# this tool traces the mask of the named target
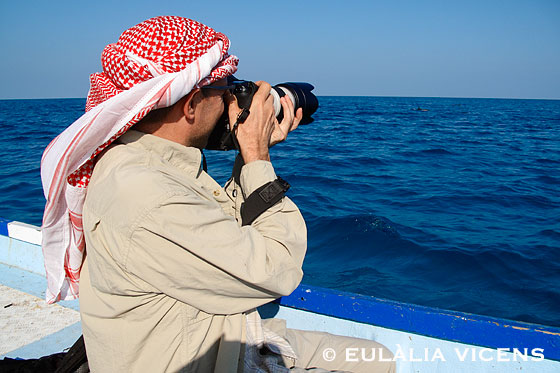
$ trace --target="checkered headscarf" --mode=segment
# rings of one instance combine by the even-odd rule
[[[86,113],[53,140],[45,150],[41,163],[41,173],[46,202],[42,230],[42,242],[48,285],[46,296],[49,303],[78,297],[78,284],[85,246],[82,225],[82,209],[96,156],[120,136],[152,110],[173,105],[194,88],[206,85],[233,74],[237,69],[238,57],[228,55],[229,41],[227,37],[200,23],[186,18],[171,16],[151,18],[123,32],[117,43],[107,45],[102,54],[103,72],[92,74],[86,105]]]
[[[90,78],[91,88],[87,98],[86,111],[109,98],[140,83],[166,73],[176,72],[184,69],[218,42],[222,42],[222,54],[224,58],[213,70],[210,75],[202,85],[209,84],[231,74],[231,67],[237,65],[237,59],[233,56],[228,56],[229,40],[224,34],[216,32],[211,28],[190,19],[169,16],[153,18],[139,24],[125,31],[120,37],[117,43],[107,45],[102,54],[102,60],[103,72],[92,74]]]

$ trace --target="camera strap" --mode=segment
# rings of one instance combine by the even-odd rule
[[[227,142],[229,137],[231,137],[231,139],[235,147],[238,151],[240,151],[240,147],[235,133],[237,128],[239,124],[242,124],[246,120],[250,113],[249,109],[245,108],[243,108],[241,112],[238,114],[236,122],[233,125],[231,129],[227,134],[223,143]]]
[[[268,209],[273,206],[283,198],[286,192],[290,187],[289,183],[279,177],[277,179],[258,188],[252,193],[250,194],[242,205],[240,210],[242,221],[242,226],[249,225],[257,218]],[[237,119],[228,135],[231,136],[233,142],[236,148],[240,151],[240,147],[235,134],[238,125],[244,123],[250,113],[249,108],[243,108],[243,110],[238,114]]]
[[[207,161],[204,153],[201,149],[202,161],[202,168],[204,172],[208,172],[208,170]]]
[[[242,219],[242,226],[249,225],[257,218],[268,209],[273,206],[283,198],[286,192],[290,187],[289,183],[279,177],[277,179],[260,187],[250,194],[242,205],[240,211]]]

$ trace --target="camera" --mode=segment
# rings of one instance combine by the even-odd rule
[[[287,95],[294,105],[294,111],[301,107],[303,111],[303,117],[300,124],[310,124],[313,120],[312,116],[318,108],[318,102],[317,98],[312,92],[314,86],[308,83],[298,82],[287,82],[273,86],[270,93],[273,97],[273,103],[277,120],[281,121],[283,117],[283,110],[280,102],[280,98]],[[219,120],[209,138],[206,149],[213,150],[232,150],[237,148],[234,138],[235,134],[230,130],[229,119],[227,109]],[[249,109],[254,95],[259,88],[253,81],[239,80],[234,77],[229,77],[227,83],[231,93],[237,98],[238,106],[242,109]]]

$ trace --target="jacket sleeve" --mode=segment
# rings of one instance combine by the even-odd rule
[[[161,292],[208,313],[219,314],[231,314],[245,311],[292,292],[300,282],[303,274],[302,265],[306,249],[306,227],[300,212],[293,202],[286,197],[279,203],[267,210],[249,226],[240,227],[235,218],[225,213],[216,201],[206,198],[194,187],[191,193],[175,193],[168,195],[139,219],[130,236],[128,255],[125,266],[128,272],[150,284]],[[256,161],[242,167],[239,182],[246,196],[262,185],[277,178],[270,162]]]

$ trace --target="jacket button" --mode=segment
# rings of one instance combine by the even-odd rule
[[[213,195],[214,193],[214,196],[218,197],[220,195],[220,191],[218,190],[214,190]]]

